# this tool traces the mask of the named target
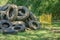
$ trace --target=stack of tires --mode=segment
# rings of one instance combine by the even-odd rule
[[[27,7],[23,6],[18,6],[14,4],[8,4],[6,5],[5,5],[1,7],[0,8],[0,33],[7,34],[13,34],[18,32],[22,32],[26,30],[25,29],[29,28],[35,30],[40,29],[40,24],[39,23],[34,16],[33,13],[28,10]]]

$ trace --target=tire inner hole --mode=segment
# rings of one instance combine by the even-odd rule
[[[13,29],[17,30],[22,29],[20,27],[16,27]]]
[[[2,29],[1,26],[0,29]]]
[[[13,13],[13,8],[10,8],[9,13],[9,17],[11,17]]]
[[[4,14],[3,19],[7,19],[6,14],[5,16]]]
[[[37,23],[33,22],[32,24],[36,27],[37,27]]]
[[[6,28],[8,28],[10,25],[7,23],[3,23],[2,26]]]
[[[17,10],[20,11],[18,12],[18,16],[22,16],[22,14],[21,13],[26,14],[25,13],[25,11],[26,10],[22,9]],[[21,12],[20,14],[19,12],[21,11]]]

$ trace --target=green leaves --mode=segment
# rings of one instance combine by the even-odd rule
[[[8,2],[6,3],[16,4],[21,6],[25,6],[29,8],[29,10],[30,10],[35,14],[38,16],[44,12],[46,12],[51,13],[49,12],[54,13],[56,12],[54,11],[58,12],[60,8],[59,5],[60,5],[60,1],[58,0],[7,0]],[[2,1],[3,3],[3,1],[6,2],[6,0],[2,0],[4,1],[0,0],[0,5]],[[57,7],[58,7],[58,8],[57,9]]]

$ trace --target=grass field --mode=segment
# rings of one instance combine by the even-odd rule
[[[53,31],[52,33],[50,29],[42,28],[39,30],[26,30],[25,32],[21,32],[17,34],[13,35],[9,34],[6,35],[0,34],[0,40],[60,40],[60,33],[54,33]],[[56,28],[58,28],[57,26]]]

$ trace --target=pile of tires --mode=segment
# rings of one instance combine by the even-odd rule
[[[7,34],[13,34],[18,32],[22,32],[26,30],[25,29],[29,28],[33,30],[37,30],[40,29],[40,24],[36,19],[36,17],[34,17],[33,13],[30,11],[29,10],[27,7],[23,6],[18,6],[14,4],[7,4],[1,7],[0,8],[0,33]]]

